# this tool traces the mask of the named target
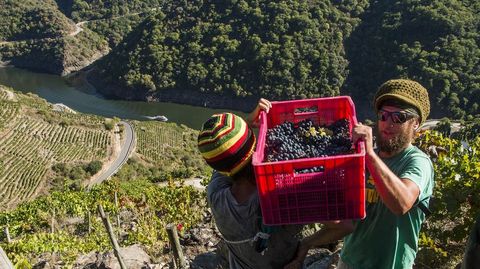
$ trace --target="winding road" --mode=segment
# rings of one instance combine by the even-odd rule
[[[89,189],[95,185],[100,183],[108,179],[118,171],[125,162],[126,162],[133,151],[135,144],[136,139],[133,127],[127,122],[122,121],[118,124],[124,125],[124,135],[125,135],[123,143],[121,147],[121,151],[119,155],[115,161],[111,163],[109,168],[103,172],[88,184],[87,189]]]
[[[124,125],[124,132],[125,138],[121,147],[121,151],[119,155],[116,160],[112,162],[106,170],[89,182],[86,188],[91,189],[95,185],[99,184],[108,179],[115,174],[128,159],[134,150],[136,139],[134,129],[128,122],[122,121],[118,123]],[[198,190],[203,190],[206,188],[201,184],[202,178],[190,178],[184,180],[183,184],[187,186],[191,186]],[[168,182],[162,182],[157,185],[165,187],[168,186]],[[175,183],[180,184],[179,181]]]

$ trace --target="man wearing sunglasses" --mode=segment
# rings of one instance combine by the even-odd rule
[[[428,211],[428,203],[433,191],[434,177],[433,165],[428,156],[412,144],[416,132],[425,121],[430,111],[430,104],[427,90],[415,81],[403,79],[386,81],[378,90],[374,99],[374,105],[377,115],[376,149],[374,148],[372,128],[360,123],[352,128],[352,141],[364,140],[366,147],[366,164],[368,169],[366,187],[366,219],[355,221],[341,221],[336,227],[334,223],[328,227],[302,240],[298,249],[295,260],[285,268],[299,268],[309,249],[335,240],[334,234],[349,234],[345,238],[337,269],[412,269],[418,248],[418,240],[421,226]]]
[[[433,166],[428,156],[412,145],[416,132],[429,115],[430,107],[428,91],[416,81],[401,79],[387,81],[379,88],[374,99],[374,104],[377,115],[377,127],[376,142],[377,148],[374,148],[372,128],[360,123],[353,128],[352,135],[353,141],[361,140],[365,141],[366,149],[366,163],[368,170],[366,186],[366,218],[355,222],[355,228],[353,233],[346,236],[338,268],[412,268],[418,247],[418,241],[421,225],[425,218],[425,213],[428,206],[429,200],[433,190]]]

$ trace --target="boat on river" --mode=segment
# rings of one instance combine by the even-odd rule
[[[144,116],[144,117],[149,119],[151,120],[155,120],[164,122],[168,121],[168,118],[166,116],[162,115],[158,115],[156,116]]]

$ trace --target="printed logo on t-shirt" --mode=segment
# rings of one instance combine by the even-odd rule
[[[379,199],[379,195],[377,191],[376,190],[374,182],[372,177],[369,174],[366,185],[366,199],[367,203],[377,203]]]

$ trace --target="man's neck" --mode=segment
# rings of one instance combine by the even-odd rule
[[[230,190],[232,194],[238,203],[243,203],[249,200],[251,196],[251,195],[255,193],[257,190],[255,183],[249,180],[237,180],[239,181],[234,181],[234,182]]]
[[[402,152],[413,144],[409,143],[408,144],[401,148],[393,152],[389,152],[379,151],[378,155],[382,158],[391,158]]]

